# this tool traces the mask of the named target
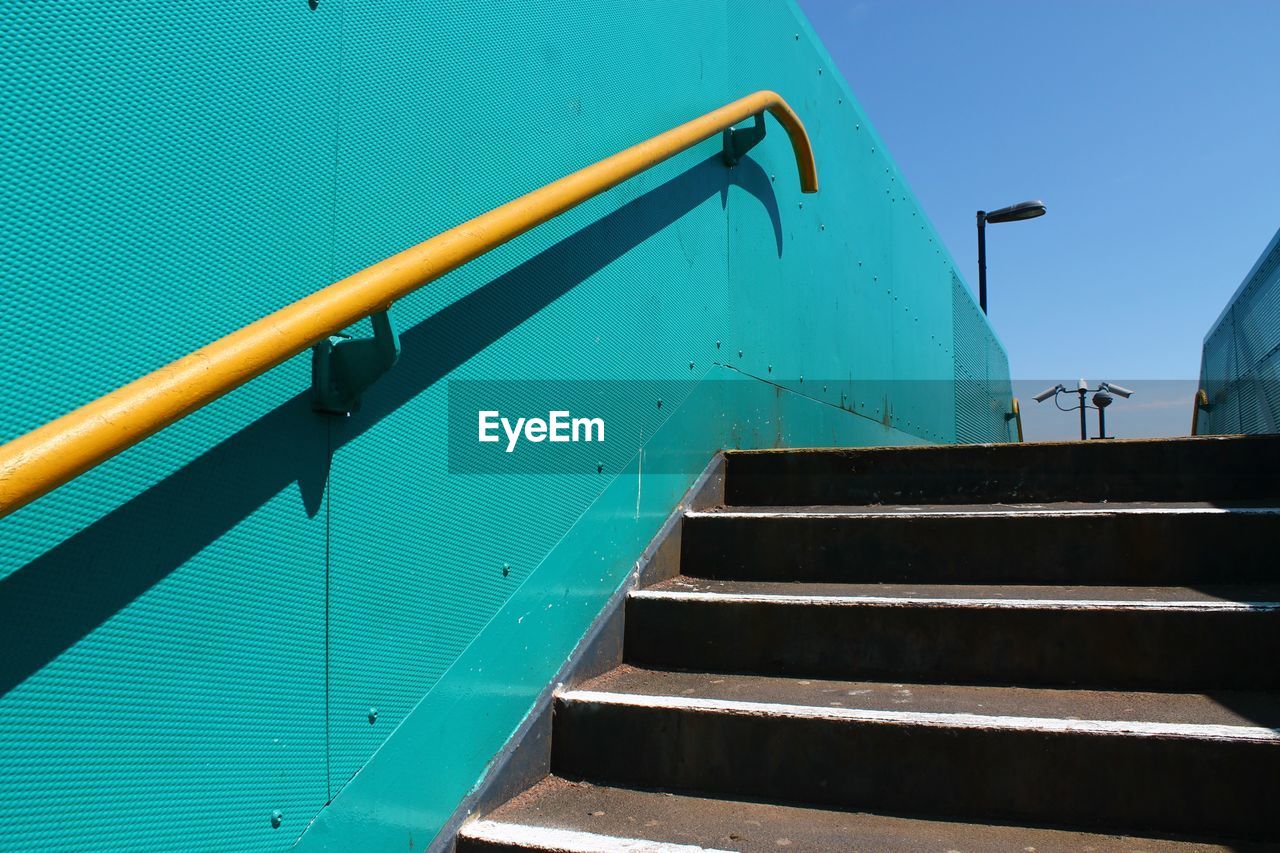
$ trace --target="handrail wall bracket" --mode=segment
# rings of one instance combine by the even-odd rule
[[[397,362],[400,352],[400,342],[386,311],[373,314],[370,318],[374,334],[372,338],[354,338],[340,333],[314,345],[312,349],[312,409],[319,413],[347,416],[359,409],[361,395]]]
[[[744,128],[726,128],[723,133],[724,160],[729,167],[735,167],[749,151],[765,138],[766,132],[766,126],[763,112],[759,112],[754,115],[754,122],[752,126]]]

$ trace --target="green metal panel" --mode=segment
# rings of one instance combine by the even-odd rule
[[[308,366],[299,358],[5,520],[0,528],[0,850],[241,848],[288,845],[326,800],[324,688],[324,431],[297,396],[307,386]],[[28,0],[0,8],[4,71],[0,76],[0,283],[5,303],[5,344],[0,349],[0,440],[8,440],[330,281],[332,179],[337,99],[335,20],[298,3],[227,2],[206,6],[126,0],[77,4]]]
[[[802,16],[788,3],[672,0],[651,4],[520,3],[234,2],[206,9],[132,0],[67,5],[30,0],[0,13],[11,67],[0,80],[0,273],[14,309],[0,361],[7,377],[0,438],[8,439],[282,304],[507,199],[757,88],[777,88],[799,111],[815,140],[824,192],[801,197],[785,135],[770,121],[767,139],[730,171],[711,140],[394,305],[403,357],[350,419],[320,419],[307,408],[308,360],[298,358],[0,523],[0,850],[51,848],[72,837],[112,849],[317,847],[337,850],[422,849],[473,786],[711,453],[722,447],[1007,439],[1005,357],[911,193]],[[445,440],[448,379],[638,380],[604,402],[606,420],[646,423],[644,443],[583,474],[450,474]]]
[[[1209,397],[1209,406],[1198,414],[1200,434],[1273,433],[1280,431],[1280,232],[1276,233],[1204,339],[1200,384]]]

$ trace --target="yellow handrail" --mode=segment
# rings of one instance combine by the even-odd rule
[[[1016,421],[1018,441],[1020,443],[1024,442],[1023,427],[1020,412],[1020,406],[1018,398],[1012,396],[1011,411],[1013,417]]]
[[[510,240],[752,116],[768,110],[783,127],[791,140],[803,193],[817,192],[818,180],[812,148],[802,122],[780,95],[761,90],[602,160],[500,206],[324,288],[0,447],[0,518],[12,512],[344,328],[388,307],[396,300]]]
[[[1193,403],[1193,414],[1190,434],[1194,437],[1199,434],[1198,427],[1198,423],[1200,411],[1209,407],[1209,399],[1206,390],[1201,388],[1196,391]]]

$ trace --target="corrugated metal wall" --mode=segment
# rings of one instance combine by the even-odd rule
[[[0,849],[275,849],[303,841],[337,849],[421,848],[473,784],[696,473],[718,447],[1008,439],[1004,354],[964,289],[953,286],[954,265],[807,23],[788,2],[510,3],[232,2],[205,7],[137,0],[67,4],[29,0],[1,13],[10,61],[0,84],[0,274],[10,310],[0,361],[4,441],[324,284],[560,175],[758,88],[777,88],[803,116],[815,141],[824,192],[801,197],[784,134],[772,123],[766,141],[731,172],[710,141],[396,304],[404,355],[350,420],[325,420],[308,410],[309,362],[299,357],[0,523]],[[650,379],[673,384],[661,415],[648,397],[610,401],[609,419],[653,418],[643,453],[587,475],[449,475],[444,438],[449,378]],[[983,382],[982,400],[954,390],[957,375]]]
[[[1202,360],[1200,386],[1207,394],[1210,404],[1199,412],[1199,433],[1204,434],[1272,433],[1280,431],[1280,232],[1276,233],[1205,339]]]

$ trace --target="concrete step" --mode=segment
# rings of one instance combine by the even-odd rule
[[[933,505],[861,507],[731,507],[686,513],[681,544],[682,572],[706,578],[854,582],[1138,584],[1142,585],[1265,582],[1280,582],[1280,565],[1275,558],[1275,543],[1280,537],[1280,509],[1255,503],[1226,505],[1187,502],[1152,504]]]
[[[1081,830],[1219,839],[1277,839],[1274,805],[1280,798],[1280,707],[1274,694],[1181,695],[824,681],[698,673],[659,672],[623,667],[556,697],[552,771],[563,777],[637,788],[664,788],[709,796],[792,802],[813,806],[980,821],[1068,826]]]
[[[1065,443],[726,452],[725,482],[726,502],[731,505],[950,503],[1077,501],[1198,501],[1263,499],[1280,496],[1280,485],[1273,473],[1280,468],[1280,436],[1236,436],[1176,439]]]
[[[649,851],[653,853],[690,853],[694,851],[847,851],[851,853],[976,853],[994,851],[1050,853],[1087,850],[1099,853],[1204,853],[1234,849],[1213,844],[1094,834],[1018,826],[980,825],[692,796],[596,785],[550,777],[492,814],[463,826],[458,838],[457,853],[494,853],[498,851]]]
[[[625,659],[629,663],[660,668],[815,677],[1163,690],[1268,689],[1280,687],[1280,588],[1261,586],[1207,588],[1153,587],[1089,587],[791,583],[707,580],[678,577],[652,587],[631,592],[626,603]]]

